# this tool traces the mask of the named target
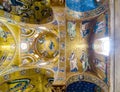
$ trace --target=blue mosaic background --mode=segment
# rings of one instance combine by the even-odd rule
[[[66,3],[67,7],[71,9],[72,10],[80,12],[84,12],[92,10],[98,7],[98,2],[97,4],[95,0],[66,0]]]
[[[68,86],[67,88],[67,92],[96,92],[95,90],[95,87],[96,89],[97,85],[92,83],[82,81],[78,81],[78,82],[73,83]],[[97,91],[97,92],[101,92],[102,91]]]

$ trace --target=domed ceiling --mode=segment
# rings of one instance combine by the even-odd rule
[[[11,92],[15,91],[15,92],[19,91],[26,92],[30,91],[33,92],[60,92],[64,91],[71,92],[109,92],[110,78],[110,56],[109,52],[110,48],[110,39],[109,35],[110,33],[109,26],[110,28],[109,17],[108,4],[107,0],[65,0],[48,0],[5,0],[0,2],[1,6],[0,7],[0,52],[0,91],[7,91]]]
[[[50,5],[50,0],[3,0],[5,1],[1,2],[0,9],[15,15],[19,17],[21,19],[19,20],[23,22],[32,23],[39,24],[48,22],[52,21],[53,17],[53,13],[52,9]]]
[[[44,31],[44,32],[40,34],[37,38],[35,42],[35,47],[36,53],[41,57],[39,58],[44,58],[46,62],[47,61],[53,61],[53,59],[57,57],[59,53],[59,38],[58,38],[56,34],[55,36],[55,34],[50,32]]]
[[[84,12],[89,11],[95,9],[101,5],[104,0],[66,0],[66,6],[72,10],[80,12]]]

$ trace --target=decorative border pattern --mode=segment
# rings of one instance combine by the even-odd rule
[[[109,5],[108,4],[107,0],[102,4],[102,5],[95,9],[90,11],[84,12],[80,12],[74,11],[70,9],[66,6],[66,13],[69,18],[69,16],[77,19],[82,19],[94,17],[99,15],[107,10]]]
[[[96,77],[90,74],[76,74],[78,75],[74,75],[68,78],[66,82],[66,86],[68,86],[74,82],[81,81],[85,81],[93,83],[97,85],[103,89],[105,91],[103,92],[108,92],[108,87],[103,81]]]

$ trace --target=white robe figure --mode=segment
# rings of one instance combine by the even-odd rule
[[[0,37],[4,39],[4,41],[7,41],[7,35],[1,27],[0,28]]]
[[[94,33],[97,33],[95,34],[102,32],[104,29],[105,31],[106,25],[106,24],[104,20],[99,22],[98,23],[97,21],[95,26],[94,29]]]
[[[77,72],[78,70],[77,62],[77,58],[76,58],[74,53],[72,52],[69,59],[70,61],[70,68],[71,72]]]
[[[86,37],[89,33],[90,29],[89,28],[89,23],[84,23],[86,24],[82,24],[82,26],[80,30],[80,31],[82,38]]]
[[[75,38],[76,34],[76,23],[72,22],[68,22],[67,25],[67,31],[70,38],[72,40]]]
[[[86,55],[85,52],[82,52],[82,54],[80,58],[80,60],[82,64],[83,72],[88,71],[86,70],[90,69],[90,65],[89,65],[87,53]]]
[[[94,61],[96,67],[103,71],[105,74],[105,63],[100,61],[100,60],[96,58]]]

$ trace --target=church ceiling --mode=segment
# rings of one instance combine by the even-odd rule
[[[110,19],[109,21],[110,15],[109,8],[107,0],[68,0],[65,1],[63,0],[5,0],[2,2],[0,2],[0,54],[0,91],[1,89],[5,92],[21,92],[20,89],[23,92],[51,92],[51,90],[55,90],[52,92],[60,92],[58,90],[63,90],[60,88],[53,88],[57,85],[66,85],[66,92],[109,92],[110,78],[110,57],[109,53],[110,47]],[[51,86],[53,83],[54,87]]]

